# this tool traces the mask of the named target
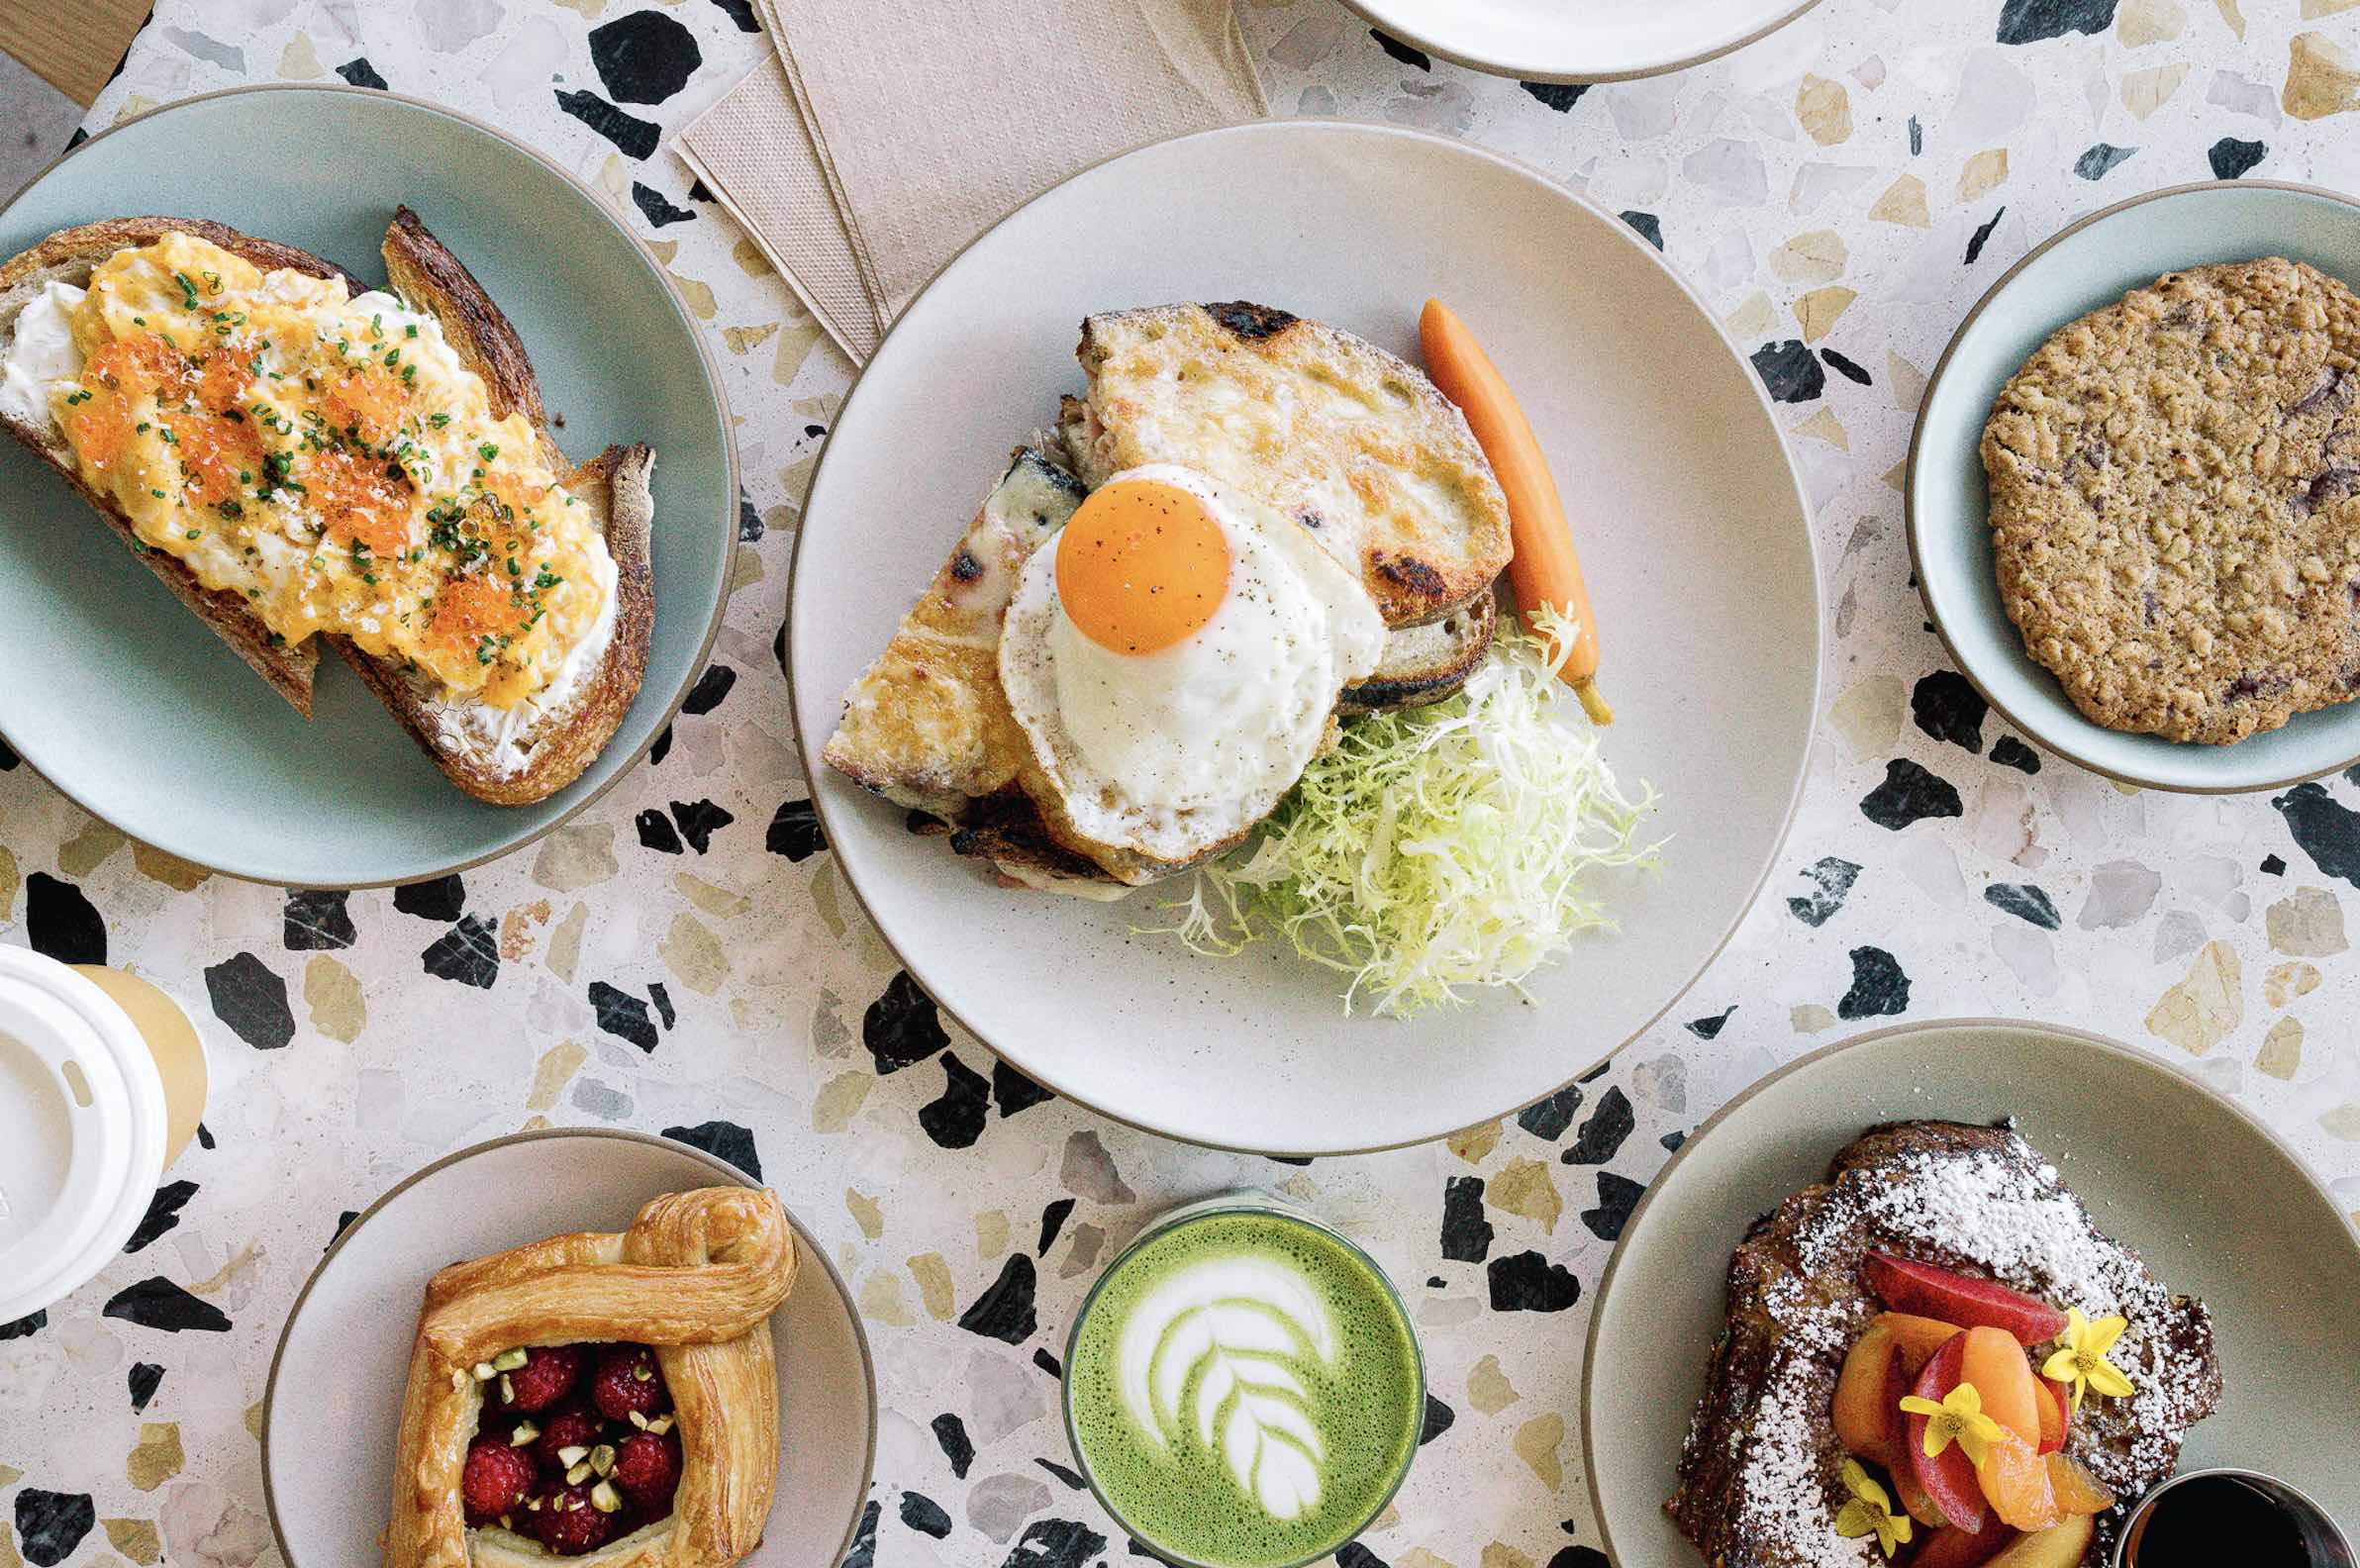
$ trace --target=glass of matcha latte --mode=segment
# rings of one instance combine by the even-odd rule
[[[1326,1557],[1358,1533],[1385,1508],[1408,1472],[1425,1417],[1426,1389],[1422,1355],[1408,1312],[1382,1268],[1336,1230],[1265,1194],[1245,1191],[1192,1204],[1153,1221],[1104,1272],[1077,1315],[1064,1365],[1063,1404],[1071,1445],[1098,1500],[1142,1545],[1181,1568],[1296,1568]]]

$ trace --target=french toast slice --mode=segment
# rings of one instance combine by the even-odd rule
[[[236,591],[207,589],[180,558],[141,543],[127,515],[82,480],[73,451],[55,421],[37,422],[0,412],[0,426],[54,470],[176,597],[302,715],[309,719],[319,650],[315,642],[291,644],[275,635]],[[353,294],[366,286],[343,268],[295,247],[253,238],[211,220],[148,216],[114,219],[62,229],[0,264],[0,360],[9,357],[23,313],[51,281],[84,287],[99,264],[122,248],[148,245],[174,230],[195,235],[265,270],[288,269],[323,278],[340,278]]]
[[[434,319],[464,365],[484,380],[495,416],[521,411],[532,427],[542,461],[583,504],[605,539],[616,570],[613,625],[596,661],[555,702],[530,698],[507,712],[469,701],[446,701],[442,689],[392,659],[372,657],[343,637],[324,635],[452,782],[472,796],[496,804],[521,805],[544,798],[573,781],[611,738],[643,676],[652,613],[650,452],[645,446],[615,446],[578,468],[555,445],[524,345],[480,285],[406,207],[389,226],[383,254],[394,289]],[[368,287],[347,270],[297,248],[252,237],[211,220],[148,217],[111,220],[63,230],[0,265],[0,357],[6,357],[24,311],[50,281],[85,285],[98,265],[122,248],[151,245],[175,230],[209,242],[266,271],[285,268],[342,282],[350,295]],[[142,544],[122,510],[81,480],[72,448],[55,423],[0,416],[0,424],[61,474],[163,582],[306,718],[320,650],[314,639],[290,646],[236,591],[207,589],[178,557]]]
[[[2053,1166],[2010,1127],[1920,1121],[1873,1127],[1835,1156],[1825,1183],[1803,1190],[1754,1223],[1728,1263],[1726,1323],[1713,1351],[1666,1511],[1714,1568],[1820,1568],[1827,1564],[1882,1565],[1875,1536],[1841,1538],[1831,1524],[1847,1494],[1839,1475],[1845,1455],[1831,1416],[1835,1385],[1851,1343],[1881,1308],[1860,1276],[1864,1254],[1877,1249],[1999,1283],[2059,1307],[2080,1307],[2092,1320],[2119,1312],[2129,1324],[2109,1355],[2135,1385],[2130,1399],[2088,1398],[2074,1418],[2066,1451],[2122,1501],[2100,1516],[2084,1563],[2109,1562],[2128,1505],[2172,1472],[2187,1429],[2214,1410],[2223,1389],[2212,1319],[2201,1301],[2169,1291],[2136,1254],[2103,1234]]]

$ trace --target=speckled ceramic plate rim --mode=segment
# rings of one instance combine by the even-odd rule
[[[289,1308],[273,1351],[265,1388],[258,1444],[265,1508],[273,1538],[283,1563],[295,1565],[278,1515],[270,1465],[270,1413],[275,1403],[280,1365],[293,1327],[319,1279],[352,1236],[383,1208],[412,1187],[448,1166],[508,1144],[562,1138],[605,1138],[647,1144],[695,1159],[736,1185],[758,1191],[764,1185],[715,1154],[672,1139],[624,1128],[556,1127],[508,1134],[453,1151],[418,1169],[390,1187],[344,1225],[309,1275]],[[843,1536],[830,1562],[839,1562],[853,1540],[873,1480],[879,1428],[878,1401],[874,1362],[864,1323],[840,1274],[818,1243],[782,1202],[782,1209],[808,1263],[816,1261],[845,1311],[859,1353],[865,1393],[867,1434],[861,1493]]]
[[[1769,37],[1817,7],[1821,0],[1806,0],[1756,30],[1708,47],[1700,51],[1616,71],[1591,71],[1559,61],[1521,64],[1510,60],[1454,49],[1449,44],[1418,32],[1384,12],[1399,0],[1342,0],[1347,7],[1387,35],[1454,64],[1487,74],[1545,84],[1596,85],[1640,80],[1693,67],[1721,57]]]
[[[1809,774],[1812,747],[1807,744],[1789,788],[1780,826],[1758,874],[1718,939],[1693,972],[1642,1025],[1554,1087],[1499,1114],[1508,1117],[1550,1097],[1601,1067],[1659,1023],[1718,959],[1759,898],[1793,829]],[[1116,1124],[1157,1136],[1225,1152],[1295,1157],[1303,1152],[1177,1138],[1161,1129],[1111,1112],[1002,1051],[927,985],[926,973],[886,933],[852,876],[840,876],[876,935],[943,1013],[984,1047],[1010,1060],[1056,1094]],[[1258,121],[1169,140],[1221,137],[1278,125],[1351,128],[1435,143],[1506,165],[1604,219],[1603,211],[1533,165],[1512,155],[1431,133],[1336,117]],[[1809,560],[1815,624],[1812,713],[1818,715],[1824,692],[1824,590],[1808,493],[1782,427],[1758,376],[1746,380],[1767,415],[1804,520],[1803,539]],[[1682,292],[1731,355],[1742,359],[1742,352],[1682,272],[1625,226],[1615,220],[1609,227],[1642,251]],[[1347,1157],[1433,1142],[1458,1130],[1451,1127],[1426,1137],[1319,1151],[1316,1157]],[[911,298],[913,305],[972,246],[1025,209],[1020,207],[961,245]],[[797,728],[797,747],[807,778],[826,767],[815,742]],[[806,534],[799,529],[790,558],[787,615],[791,618]],[[836,834],[826,790],[813,790],[813,804],[825,833]],[[811,483],[815,488],[842,419],[838,415],[816,457]],[[1119,159],[1163,144],[1149,142],[1077,170],[1060,185]],[[790,710],[801,712],[792,657],[786,669]],[[846,389],[842,404],[848,405],[867,372],[863,363]]]
[[[419,97],[355,85],[308,83],[260,83],[194,94],[115,124],[58,155],[0,207],[3,221],[20,200],[78,154],[124,129],[198,103],[239,96],[285,93],[334,94],[394,102],[446,117],[530,156],[570,186],[626,241],[648,271],[694,345],[720,419],[720,444],[727,466],[727,495],[733,500],[724,517],[725,539],[735,545],[738,521],[734,505],[740,486],[735,428],[724,381],[710,346],[642,239],[615,217],[584,182],[546,155],[491,124],[459,110]],[[709,660],[724,621],[730,596],[726,573],[699,650],[648,737],[604,780],[556,816],[520,836],[467,859],[403,877],[318,883],[286,882],[185,856],[162,844],[152,844],[210,873],[235,880],[301,890],[353,891],[432,879],[471,869],[531,845],[579,815],[633,773],[677,717]],[[109,820],[49,778],[0,726],[0,738],[37,777],[97,820]]]
[[[1610,1295],[1627,1251],[1623,1243],[1637,1231],[1671,1177],[1698,1145],[1749,1103],[1787,1077],[1846,1051],[1932,1032],[1972,1029],[2027,1030],[2123,1058],[2180,1087],[2189,1088],[2259,1135],[2305,1178],[2341,1225],[2356,1250],[2360,1250],[2360,1230],[2326,1191],[2311,1168],[2286,1140],[2241,1106],[2171,1063],[2110,1036],[2072,1027],[2031,1020],[1991,1017],[1963,1017],[1927,1021],[1872,1030],[1810,1052],[1761,1077],[1710,1116],[1660,1167],[1629,1215],[1598,1286],[1586,1338],[1581,1398],[1581,1430],[1584,1456],[1596,1452],[1598,1436],[1594,1424],[1597,1348]],[[1613,1542],[1596,1467],[1585,1461],[1585,1481],[1605,1551],[1616,1565],[1624,1562]],[[1665,1473],[1668,1497],[1677,1455],[1667,1457]]]
[[[1926,409],[1967,333],[2020,273],[2073,235],[2128,210],[2160,200],[2224,189],[2264,189],[2321,198],[2360,210],[2360,199],[2324,187],[2297,182],[2235,179],[2192,182],[2143,193],[2086,215],[2044,240],[2003,273],[1962,319],[1936,362],[1920,398],[1908,457],[1904,488],[1906,532],[1914,580],[1927,618],[1953,665],[2004,720],[2061,758],[2085,770],[2126,785],[2192,795],[2233,795],[2262,793],[2328,776],[2360,762],[2360,753],[2326,767],[2271,781],[2218,785],[2168,782],[2100,765],[2046,732],[2027,723],[1998,699],[1959,650],[1927,589],[1920,536],[1924,527],[1918,489],[1920,461],[1927,436]],[[2100,728],[2083,719],[2079,722],[2094,730]]]

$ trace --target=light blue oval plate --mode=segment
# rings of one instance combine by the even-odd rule
[[[702,670],[719,620],[737,526],[737,477],[721,384],[695,328],[641,245],[587,189],[542,156],[456,113],[369,89],[305,87],[246,88],[184,101],[97,136],[49,169],[0,214],[0,255],[14,254],[63,226],[126,215],[203,216],[318,253],[374,282],[384,275],[377,247],[396,205],[408,203],[485,285],[527,343],[565,448],[578,458],[619,441],[654,446],[654,631],[642,688],[615,737],[579,781],[526,809],[483,805],[453,787],[336,655],[322,657],[312,718],[307,724],[124,548],[60,480],[13,441],[0,441],[0,738],[63,793],[130,835],[220,873],[288,885],[353,887],[436,877],[509,851],[553,828],[605,790],[648,749]]]
[[[2164,189],[2106,209],[2060,232],[2003,276],[1969,314],[1939,361],[1922,399],[1909,464],[1907,502],[1912,558],[1930,620],[1963,673],[2008,721],[2068,761],[2125,782],[2187,793],[2229,793],[2278,788],[2360,762],[2360,703],[2318,711],[2228,747],[2179,742],[2107,730],[2082,717],[2047,670],[2029,658],[2000,600],[1987,521],[1987,492],[1978,446],[1991,407],[2008,378],[2056,329],[2177,268],[2277,254],[2306,262],[2360,288],[2360,202],[2314,187],[2233,180]]]

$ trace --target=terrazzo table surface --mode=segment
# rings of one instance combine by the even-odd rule
[[[182,997],[208,1031],[218,1078],[204,1144],[177,1164],[127,1256],[44,1319],[0,1326],[0,1563],[270,1563],[254,1426],[281,1317],[344,1216],[442,1153],[528,1126],[618,1126],[684,1135],[772,1182],[852,1281],[876,1352],[883,1412],[876,1480],[855,1562],[1079,1568],[1129,1550],[1067,1470],[1050,1360],[1096,1265],[1160,1207],[1237,1183],[1280,1187],[1364,1240],[1409,1292],[1425,1336],[1436,1404],[1413,1480],[1346,1568],[1582,1568],[1599,1562],[1576,1431],[1588,1301],[1628,1207],[1686,1130],[1778,1063],[1876,1024],[1963,1015],[2034,1016],[2134,1039],[2258,1113],[2360,1211],[2360,1061],[2346,1025],[2360,994],[2342,904],[2360,880],[2360,785],[2338,779],[2269,798],[2198,799],[2122,790],[2026,747],[1946,668],[1910,583],[1898,484],[1916,397],[1954,324],[2004,268],[2068,220],[2139,191],[2221,174],[2360,186],[2360,3],[2348,0],[1832,0],[1758,47],[1697,70],[1625,86],[1522,89],[1388,46],[1332,0],[1240,0],[1274,110],[1421,125],[1525,157],[1644,230],[1704,291],[1777,397],[1813,499],[1828,595],[1826,702],[1802,814],[1759,907],[1679,1009],[1595,1078],[1522,1118],[1418,1149],[1299,1167],[1169,1144],[1052,1100],[935,1016],[864,924],[813,822],[774,650],[799,501],[849,371],[729,220],[657,146],[763,55],[746,0],[161,0],[91,127],[196,92],[250,81],[343,79],[443,101],[496,121],[591,181],[653,243],[718,350],[738,417],[747,492],[739,566],[713,667],[658,757],[542,844],[455,879],[399,892],[297,896],[203,876],[121,839],[0,753],[0,938],[136,967]],[[1666,1399],[1690,1398],[1696,1346],[1664,1346]],[[353,1476],[355,1507],[379,1507],[385,1477]]]

